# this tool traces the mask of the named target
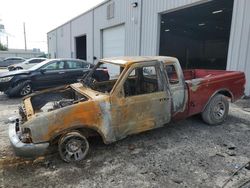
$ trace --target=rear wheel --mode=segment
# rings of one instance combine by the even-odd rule
[[[59,152],[61,159],[67,162],[77,162],[83,160],[86,156],[88,152],[89,148],[89,145],[88,141],[85,136],[84,136],[78,132],[70,132],[65,135],[59,140],[58,147]]]
[[[229,103],[227,99],[224,95],[218,94],[212,98],[206,107],[202,114],[203,121],[210,125],[215,125],[223,123],[228,115],[229,107]]]

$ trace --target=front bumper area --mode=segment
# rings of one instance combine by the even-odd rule
[[[49,148],[49,144],[48,142],[35,144],[33,143],[23,143],[19,138],[16,131],[16,126],[15,124],[11,124],[9,127],[9,136],[10,142],[13,148],[16,155],[21,157],[28,158],[33,158],[39,156],[44,155],[47,150],[48,146]]]
[[[0,91],[4,91],[3,92],[7,90],[10,86],[11,85],[10,82],[0,82]]]

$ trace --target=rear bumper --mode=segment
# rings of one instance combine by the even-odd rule
[[[33,158],[39,156],[44,155],[47,150],[48,146],[49,148],[49,144],[48,142],[35,144],[33,143],[23,143],[19,138],[16,131],[16,127],[15,124],[11,124],[9,127],[9,136],[10,142],[13,148],[16,155],[22,157],[29,158]]]

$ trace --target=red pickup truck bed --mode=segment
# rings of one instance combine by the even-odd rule
[[[192,69],[190,70],[184,70],[183,72],[187,87],[188,95],[188,101],[186,111],[186,115],[189,116],[202,112],[206,105],[212,97],[216,94],[220,93],[228,96],[231,100],[233,102],[241,97],[244,93],[244,88],[245,82],[245,78],[244,73],[240,72],[233,71],[215,70]]]

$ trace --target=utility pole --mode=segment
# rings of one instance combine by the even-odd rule
[[[6,36],[7,47],[8,49],[8,36]]]
[[[25,22],[23,23],[24,33],[24,37],[25,47],[25,51],[27,51],[26,37],[26,31],[25,26]]]
[[[2,24],[0,24],[0,42],[1,44],[1,40],[2,34],[4,30],[4,25]],[[1,18],[0,20],[1,22]]]

